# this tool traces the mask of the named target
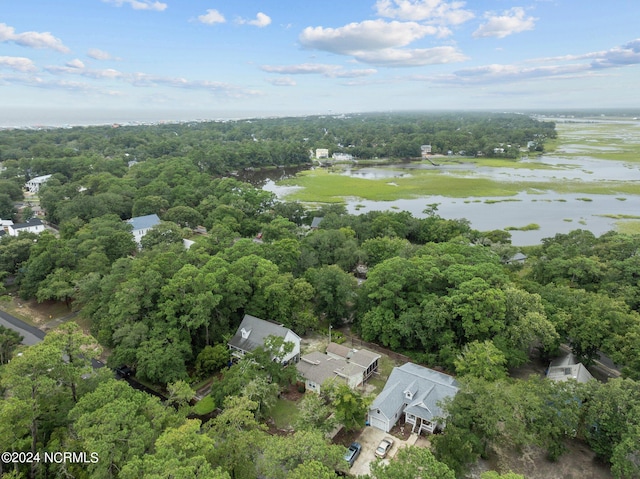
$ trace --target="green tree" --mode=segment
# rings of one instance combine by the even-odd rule
[[[355,304],[356,296],[357,281],[354,276],[345,272],[336,265],[329,265],[314,269],[310,269],[305,273],[305,277],[313,286],[315,291],[315,295],[314,299],[317,311],[326,316],[330,321],[333,326],[339,326],[348,318]]]
[[[299,414],[295,426],[296,430],[315,430],[326,434],[332,430],[335,426],[335,420],[332,416],[333,408],[329,406],[321,396],[317,394],[309,392],[299,401],[298,406]]]
[[[495,346],[491,340],[486,340],[483,342],[473,341],[465,345],[462,352],[454,362],[457,374],[461,376],[469,375],[477,378],[481,378],[489,381],[493,381],[506,378],[507,374],[506,365],[507,361],[505,355]]]
[[[173,410],[162,406],[157,398],[133,389],[125,382],[110,379],[97,387],[95,391],[83,396],[69,414],[73,436],[77,437],[81,450],[96,452],[101,460],[86,467],[92,478],[117,477],[119,471],[134,457],[141,457],[151,449],[156,440],[167,427],[174,427],[178,425],[179,418]]]
[[[217,372],[227,365],[229,361],[229,350],[227,346],[221,343],[214,346],[206,345],[197,356],[195,365],[196,369],[196,374],[200,377],[208,377]]]
[[[427,448],[410,446],[405,448],[400,448],[395,458],[387,464],[381,461],[376,461],[371,464],[371,475],[372,479],[428,479],[432,478],[451,479],[455,479],[457,475],[446,464],[439,462]]]
[[[525,476],[510,471],[505,473],[501,474],[495,471],[486,471],[481,474],[481,479],[525,479]]]
[[[263,454],[259,462],[258,469],[264,476],[274,479],[286,479],[288,473],[293,471],[305,462],[318,461],[328,468],[338,471],[344,471],[346,464],[344,460],[344,449],[340,446],[329,444],[319,431],[298,431],[292,436],[285,437],[273,436],[265,445]]]
[[[21,344],[23,338],[18,332],[6,327],[0,325],[0,364],[4,364],[8,363],[11,358],[13,353],[17,346]]]
[[[363,397],[361,393],[353,390],[347,385],[343,383],[340,383],[331,387],[327,388],[326,394],[330,399],[332,405],[335,409],[335,415],[336,421],[344,426],[347,431],[352,431],[361,427],[364,423],[369,401]]]

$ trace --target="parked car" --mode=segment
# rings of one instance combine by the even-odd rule
[[[355,461],[359,455],[361,451],[361,445],[357,442],[353,442],[349,447],[346,452],[344,457],[347,462],[348,462],[350,467],[352,467]]]
[[[380,458],[385,458],[388,452],[390,451],[394,444],[394,440],[393,439],[389,437],[385,437],[381,442],[375,451],[375,455]]]

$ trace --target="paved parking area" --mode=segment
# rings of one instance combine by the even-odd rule
[[[397,438],[376,428],[370,426],[366,426],[359,436],[354,441],[361,443],[362,448],[361,452],[350,471],[354,475],[364,475],[370,473],[370,464],[377,459],[374,453],[375,450],[384,437],[388,436],[393,438],[395,442],[393,447],[389,452],[386,458],[381,461],[387,462],[396,455],[399,448],[415,444],[418,437],[415,435],[411,435],[408,440],[404,441]]]

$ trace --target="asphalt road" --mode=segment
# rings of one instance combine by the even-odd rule
[[[47,333],[3,311],[0,311],[0,325],[7,327],[16,331],[23,336],[22,344],[29,346],[36,344],[42,341]],[[104,367],[104,363],[96,359],[92,359],[92,365],[94,369],[98,369]]]
[[[7,327],[16,331],[24,337],[22,343],[26,345],[33,345],[43,340],[45,333],[39,329],[3,311],[0,311],[0,325]]]

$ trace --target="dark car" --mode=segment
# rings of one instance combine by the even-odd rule
[[[353,442],[349,447],[344,457],[347,462],[348,462],[350,467],[352,467],[356,459],[360,453],[361,451],[361,446],[358,442]]]
[[[127,378],[131,376],[134,372],[132,368],[126,365],[121,365],[115,369],[116,375],[121,378]]]

